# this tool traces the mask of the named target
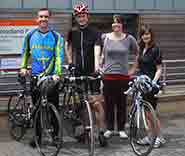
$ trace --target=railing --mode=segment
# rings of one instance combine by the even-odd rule
[[[185,84],[185,59],[181,60],[163,60],[163,67],[162,82],[165,84],[171,85],[172,84]]]
[[[3,75],[15,74],[19,72],[20,70],[20,68],[18,67],[14,67],[16,68],[0,68],[0,76]],[[28,70],[31,70],[31,66],[28,66]]]
[[[163,60],[163,65],[162,70],[163,68],[162,77],[162,82],[165,86],[166,83],[167,85],[183,83],[185,84],[185,59],[181,59],[183,60]],[[18,72],[19,70],[19,68],[9,69],[4,69],[0,68],[0,76],[2,77],[4,75],[8,75],[6,74],[10,75],[8,73],[14,74]],[[128,64],[132,64],[134,62],[131,62]]]

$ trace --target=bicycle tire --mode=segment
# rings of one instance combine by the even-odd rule
[[[153,108],[149,102],[143,100],[140,102],[144,103],[141,105],[141,110],[139,113],[139,114],[135,111],[132,116],[131,118],[130,129],[130,143],[133,150],[136,155],[141,156],[146,156],[150,154],[153,148],[157,135],[157,119],[156,114]],[[145,138],[145,140],[147,136],[149,140],[149,144],[147,145],[141,144],[141,140]],[[148,116],[150,112],[150,120],[147,116],[148,113]],[[149,124],[150,122],[150,126]]]
[[[94,128],[93,117],[90,105],[83,94],[76,91],[72,92],[65,92],[64,95],[63,103],[64,105],[64,111],[63,109],[64,113],[66,108],[68,110],[72,109],[71,113],[75,112],[71,117],[67,114],[66,116],[66,112],[63,116],[65,118],[71,118],[74,122],[76,119],[76,122],[77,126],[80,122],[83,126],[83,129],[84,133],[77,137],[75,138],[79,141],[77,142],[82,142],[85,147],[83,148],[87,148],[87,153],[86,151],[83,153],[87,154],[86,153],[90,156],[93,156],[94,154],[95,143],[94,138]],[[88,147],[85,146],[87,145]],[[84,115],[85,113],[85,117]]]
[[[84,129],[87,130],[86,133],[86,135],[88,139],[88,146],[89,156],[93,156],[94,154],[95,143],[94,140],[94,130],[93,117],[90,105],[88,101],[86,100],[84,101],[87,109],[86,112],[87,110],[89,121],[89,127],[87,126],[88,127]]]
[[[8,122],[9,132],[11,136],[14,140],[19,141],[22,139],[26,132],[25,121],[25,116],[26,104],[26,100],[24,96],[23,95],[21,96],[14,96],[9,98],[11,98],[8,103]]]
[[[39,152],[43,156],[56,156],[59,152],[61,148],[62,140],[62,125],[59,112],[58,112],[56,108],[52,103],[48,103],[45,107],[41,106],[39,108],[36,112],[34,120],[34,138],[36,146]],[[38,128],[40,128],[40,138],[37,129]],[[57,129],[59,130],[55,130],[55,128]],[[56,125],[57,127],[57,128],[55,127]]]

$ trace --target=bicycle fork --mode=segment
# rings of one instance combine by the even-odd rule
[[[140,101],[136,101],[136,107],[137,105],[136,114],[136,121],[138,129],[142,128],[141,127],[141,122],[143,122],[144,128],[147,129],[148,129],[147,119],[145,114],[144,105],[141,104],[143,103],[139,100]]]

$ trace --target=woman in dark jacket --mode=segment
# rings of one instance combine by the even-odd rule
[[[156,110],[157,104],[157,99],[155,96],[157,90],[156,89],[158,85],[159,87],[159,81],[162,71],[162,54],[159,48],[159,47],[156,46],[154,39],[154,35],[151,28],[147,25],[143,26],[140,32],[140,37],[139,48],[140,46],[139,56],[137,61],[139,72],[139,74],[144,74],[148,76],[152,79],[153,87],[154,85],[152,92],[149,93],[144,97],[146,101],[150,102],[154,109],[155,110]],[[158,136],[155,142],[154,147],[158,148],[161,145],[165,143],[165,139],[161,136],[160,135],[160,121],[158,117],[157,122],[157,130]],[[143,140],[142,138],[141,144],[146,144],[149,142],[148,141],[145,137]]]

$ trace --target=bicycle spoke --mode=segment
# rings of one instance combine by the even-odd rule
[[[131,121],[130,134],[130,142],[133,149],[137,156],[145,156],[149,154],[152,150],[156,137],[156,117],[155,113],[149,103],[143,101],[143,106],[141,109],[141,111],[133,114]],[[139,118],[139,120],[137,114],[138,113],[140,113]],[[138,124],[139,121],[139,126]],[[150,118],[149,116],[150,114]]]
[[[11,102],[8,107],[9,112],[8,113],[8,122],[10,134],[13,138],[14,139],[18,141],[23,137],[26,131],[25,124],[26,115],[25,108],[26,110],[25,106],[26,108],[25,98],[23,97],[16,96],[12,98]]]
[[[89,104],[87,100],[85,100],[84,94],[78,93],[75,89],[71,91],[73,92],[65,93],[64,103],[65,105],[63,112],[64,112],[64,118],[69,120],[70,122],[72,119],[73,123],[74,133],[75,137],[79,143],[83,143],[81,145],[84,150],[84,155],[91,156],[95,155],[94,154],[94,131],[92,115],[91,109]]]
[[[39,151],[42,155],[47,156],[57,155],[61,147],[62,142],[61,141],[61,123],[59,114],[56,109],[52,104],[48,103],[47,109],[45,108],[43,108],[37,111],[35,118],[35,123],[34,127],[35,133],[35,140],[37,147]],[[39,130],[40,128],[40,132]]]

